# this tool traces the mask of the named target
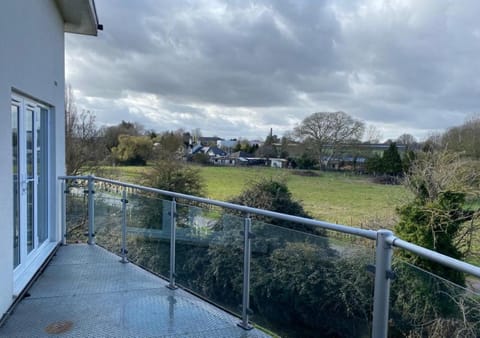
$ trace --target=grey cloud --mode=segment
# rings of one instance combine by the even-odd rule
[[[115,11],[104,18],[106,30],[103,49],[98,45],[100,39],[92,43],[93,52],[82,53],[89,63],[96,64],[101,68],[99,74],[101,87],[106,87],[102,80],[108,78],[108,73],[112,73],[114,86],[201,102],[208,102],[233,106],[248,106],[289,105],[295,96],[291,85],[300,74],[311,75],[334,64],[336,59],[331,51],[332,36],[319,34],[317,29],[308,30],[304,27],[315,27],[315,22],[308,23],[313,19],[325,26],[325,22],[334,23],[331,18],[321,20],[333,15],[324,11],[322,7],[316,6],[316,11],[303,11],[306,20],[300,21],[303,29],[297,29],[290,20],[270,6],[260,5],[254,9],[231,5],[226,7],[224,15],[218,17],[201,9],[191,12],[188,6],[180,8],[178,4],[173,13],[167,8],[161,9],[148,8],[157,15],[145,12],[123,17],[126,11]],[[118,22],[120,17],[134,18],[123,23]],[[334,34],[336,28],[333,24],[327,31]],[[82,74],[71,80],[82,82]],[[146,18],[141,21],[138,17],[144,14]],[[73,54],[76,47],[74,43],[71,47]],[[315,12],[319,14],[312,17]],[[111,32],[106,28],[110,26]]]
[[[99,115],[114,119],[118,115],[140,119],[154,128],[195,127],[219,132],[263,136],[271,125],[280,130],[292,128],[292,121],[299,121],[315,111],[342,110],[364,120],[386,126],[395,125],[425,135],[429,130],[446,128],[478,110],[480,89],[480,25],[476,16],[480,9],[480,3],[474,1],[448,2],[430,1],[380,2],[367,0],[281,1],[137,1],[132,2],[97,0],[98,13],[105,28],[98,38],[67,36],[67,80],[87,98],[102,98],[122,114],[113,114],[108,106],[99,108]],[[140,95],[153,93],[159,100],[152,109],[124,100],[129,95]],[[238,119],[238,114],[245,114],[245,119]],[[85,106],[93,103],[84,99]]]

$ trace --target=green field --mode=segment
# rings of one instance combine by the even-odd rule
[[[327,172],[316,172],[320,175],[312,177],[296,175],[294,171],[282,169],[266,168],[255,168],[201,167],[201,175],[206,181],[206,195],[211,199],[226,200],[237,195],[251,183],[263,177],[283,180],[288,186],[294,198],[302,203],[304,207],[314,218],[342,224],[361,226],[375,222],[378,227],[390,226],[395,216],[395,207],[404,202],[409,197],[403,186],[381,185],[372,183],[368,177],[341,173]]]
[[[205,181],[205,196],[212,199],[227,201],[238,194],[252,183],[262,178],[271,178],[283,180],[288,186],[294,198],[302,203],[307,212],[315,218],[326,221],[362,227],[382,228],[392,226],[395,220],[395,208],[406,201],[408,195],[403,186],[382,185],[372,183],[368,177],[355,175],[349,173],[317,172],[318,176],[309,177],[295,174],[296,171],[282,169],[255,167],[198,167],[201,176]],[[139,182],[143,173],[149,167],[119,167],[105,169],[105,176],[113,177],[117,179],[132,182]]]

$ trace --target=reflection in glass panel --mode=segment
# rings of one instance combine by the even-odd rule
[[[119,254],[121,246],[120,244],[121,240],[122,208],[122,197],[121,193],[116,191],[109,186],[104,185],[102,182],[96,182],[94,187],[95,195],[94,201],[95,235],[95,240],[96,244],[101,246],[112,252]],[[88,232],[88,223],[87,225],[87,234]]]
[[[19,212],[20,214],[19,205],[19,170],[18,163],[19,165],[18,132],[18,121],[19,107],[12,104],[11,109],[12,135],[12,146],[13,168],[13,213],[14,229],[13,233],[14,237],[13,239],[14,253],[14,267],[18,266],[20,262],[20,225]]]
[[[208,299],[208,300],[237,314],[242,310],[239,306],[242,302],[243,258],[243,238],[241,234],[244,224],[244,219],[236,215],[229,214],[228,211],[206,206],[199,207],[197,206],[177,204],[176,259],[176,265],[177,283]]]
[[[253,312],[252,321],[270,329],[284,337],[368,337],[371,327],[370,319],[372,306],[373,278],[365,269],[366,265],[374,263],[374,252],[368,243],[356,245],[354,237],[341,240],[319,236],[312,230],[308,233],[291,229],[300,226],[293,223],[285,224],[291,228],[266,223],[253,219],[251,230],[255,237],[252,241],[251,262],[251,292],[250,307]]]
[[[27,233],[27,252],[29,253],[33,250],[34,246],[34,238],[35,234],[34,227],[34,211],[35,213],[34,204],[34,186],[33,182],[34,176],[34,144],[33,135],[34,115],[34,111],[30,109],[26,109],[25,123],[26,148],[26,158],[27,180],[26,189],[27,187],[27,213],[26,217]]]
[[[136,191],[128,195],[127,214],[127,241],[128,259],[133,262],[157,274],[164,276],[169,276],[169,271],[171,220],[170,214],[171,206],[171,201],[162,199],[163,196],[156,194],[151,194],[140,191]]]
[[[88,189],[86,180],[76,180],[66,180],[65,202],[66,204],[66,237],[67,243],[82,243],[86,242],[88,238],[85,234],[88,230],[88,201],[87,194],[83,193]]]
[[[445,279],[402,260],[400,257],[394,257],[393,266],[396,277],[392,284],[390,297],[391,303],[389,318],[391,323],[389,331],[392,336],[411,337],[480,337],[480,299],[476,278],[467,278],[467,287],[457,285]]]

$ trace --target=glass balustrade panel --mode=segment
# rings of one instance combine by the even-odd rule
[[[170,250],[171,201],[158,194],[150,193],[139,190],[131,190],[127,195],[128,202],[127,207],[126,222],[127,228],[126,247],[128,252],[127,257],[129,261],[167,279],[170,270],[169,266]]]
[[[95,243],[113,253],[120,255],[121,253],[122,203],[122,187],[117,185],[99,181],[95,181],[94,188],[94,225]]]
[[[64,195],[65,193],[66,223],[66,237],[67,243],[86,243],[88,239],[88,195],[84,192],[88,191],[88,184],[87,180],[75,179],[70,180],[65,180],[65,188]]]
[[[478,278],[470,277],[447,268],[439,266],[437,271],[442,271],[445,276],[463,285],[456,284],[449,280],[438,276],[396,257],[393,266],[396,277],[391,286],[389,333],[389,337],[425,337],[429,338],[438,337],[480,337],[480,282]]]
[[[243,230],[244,218],[232,214],[227,211],[207,205],[189,205],[177,203],[176,230],[176,282],[219,306],[237,314],[241,313],[243,269],[243,238],[241,234]]]
[[[367,271],[367,266],[373,264],[374,258],[373,242],[346,235],[341,235],[330,233],[303,225],[272,219],[267,223],[262,220],[252,219],[252,227],[250,305],[252,312],[250,319],[255,323],[267,328],[283,337],[369,337],[371,333],[371,317],[373,306],[373,296],[374,276]]]

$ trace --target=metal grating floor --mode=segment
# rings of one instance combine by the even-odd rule
[[[61,247],[46,269],[30,290],[30,297],[24,299],[20,302],[11,316],[0,330],[0,337],[226,337],[231,338],[270,337],[259,330],[246,331],[236,326],[240,320],[223,311],[180,289],[173,291],[166,288],[167,282],[132,264],[121,264],[117,256],[97,246],[79,244]],[[68,323],[66,333],[47,333],[54,323]]]

